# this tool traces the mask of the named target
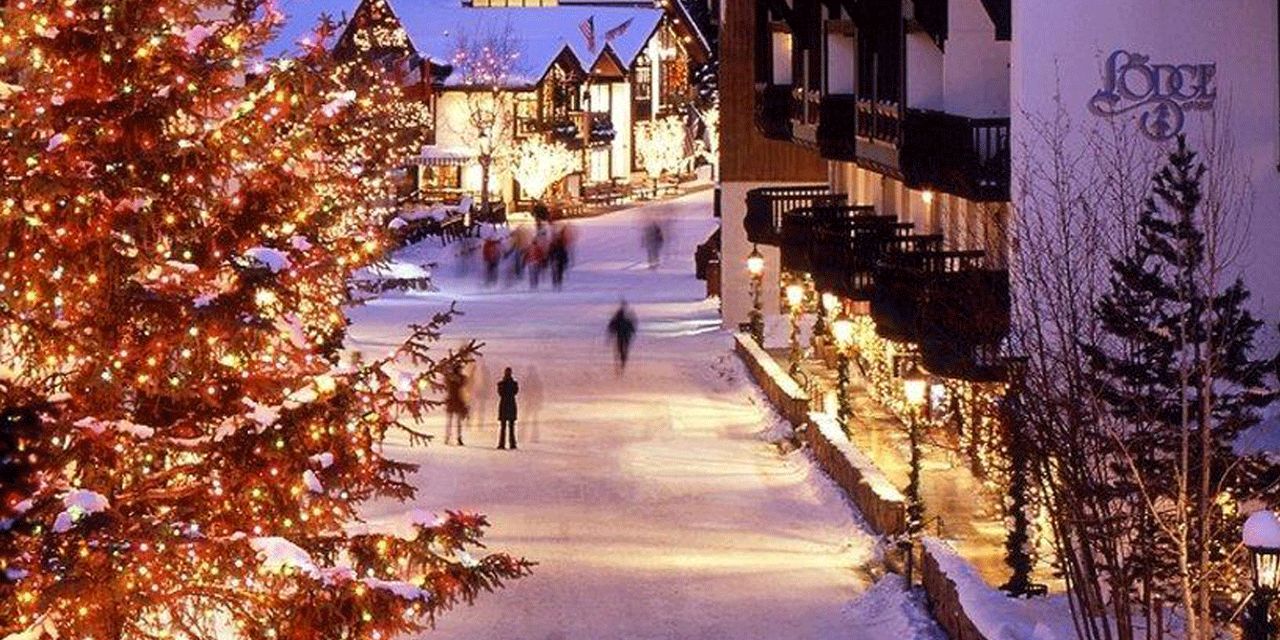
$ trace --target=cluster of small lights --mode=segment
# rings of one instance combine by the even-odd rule
[[[334,25],[323,25],[293,61],[264,61],[260,52],[283,18],[267,4],[242,14],[243,2],[214,7],[204,0],[24,0],[0,9],[0,172],[11,179],[0,181],[0,368],[4,371],[7,407],[32,408],[40,423],[36,436],[18,443],[35,483],[27,495],[0,494],[0,636],[23,632],[54,637],[325,637],[384,638],[425,628],[440,609],[527,570],[527,564],[498,553],[477,561],[465,553],[482,535],[484,517],[458,513],[418,523],[407,537],[346,533],[366,499],[411,497],[406,468],[382,457],[380,444],[391,429],[408,430],[434,405],[441,373],[454,359],[426,352],[450,314],[426,322],[388,359],[360,363],[341,353],[350,274],[382,258],[391,199],[388,161],[417,146],[431,125],[427,112],[403,97],[399,84],[358,61],[338,63],[324,49]]]

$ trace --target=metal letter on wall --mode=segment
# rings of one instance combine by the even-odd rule
[[[1216,63],[1188,64],[1151,64],[1149,56],[1117,49],[1108,58],[1104,69],[1103,87],[1089,100],[1088,107],[1093,114],[1103,117],[1111,117],[1135,111],[1140,111],[1139,126],[1144,134],[1157,141],[1168,140],[1182,132],[1187,111],[1207,111],[1213,108],[1217,96],[1215,87]]]

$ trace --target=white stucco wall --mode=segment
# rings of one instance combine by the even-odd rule
[[[436,126],[436,144],[440,147],[453,147],[473,149],[478,136],[468,119],[468,99],[465,93],[458,91],[447,91],[442,93],[437,101]],[[493,195],[501,194],[501,198],[509,202],[512,198],[510,173],[503,171],[500,162],[490,174],[490,190]],[[462,188],[473,191],[479,191],[482,179],[482,170],[478,163],[471,163],[462,169]],[[497,144],[497,148],[509,148],[512,143],[511,133],[508,126],[507,134]],[[500,99],[507,103],[504,108],[511,109],[510,98],[504,94]]]
[[[632,124],[632,95],[629,83],[613,83],[611,117],[617,135],[612,144],[613,159],[612,164],[613,177],[625,179],[631,176],[631,155],[633,142],[634,128]]]
[[[1037,0],[1013,0],[1014,28],[1012,88],[1015,186],[1026,167],[1034,165],[1045,151],[1024,152],[1022,143],[1032,139],[1034,118],[1052,116],[1060,101],[1073,132],[1069,148],[1078,150],[1092,130],[1117,124],[1132,133],[1136,151],[1155,154],[1172,143],[1152,141],[1135,132],[1139,110],[1107,118],[1092,114],[1086,105],[1103,86],[1105,62],[1114,50],[1124,50],[1149,55],[1151,64],[1216,64],[1216,102],[1210,112],[1188,112],[1185,127],[1190,144],[1203,150],[1210,129],[1215,123],[1233,147],[1230,162],[1251,190],[1248,226],[1235,229],[1242,246],[1235,267],[1253,291],[1255,308],[1272,328],[1280,319],[1280,174],[1280,101],[1277,97],[1277,2],[1273,0],[1076,0],[1068,3]]]
[[[1010,43],[997,41],[995,37],[995,27],[980,0],[950,0],[948,31],[943,76],[947,112],[972,117],[1005,116],[1009,115],[1010,95],[1009,71],[1010,55]],[[1020,31],[1014,35],[1028,34],[1033,39],[1038,39],[1041,33]]]
[[[733,330],[747,321],[752,304],[750,278],[746,269],[746,262],[754,247],[748,240],[743,223],[746,211],[745,197],[749,190],[764,186],[780,186],[787,183],[725,182],[721,185],[721,209],[722,213],[721,232],[722,319],[724,328]],[[780,303],[780,252],[778,247],[762,246],[758,247],[765,260],[766,269],[761,292],[762,307],[766,316],[779,314]]]
[[[925,32],[913,32],[906,35],[907,85],[907,105],[914,108],[944,110],[944,66],[943,53]]]

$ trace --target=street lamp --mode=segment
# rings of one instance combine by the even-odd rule
[[[1243,543],[1249,552],[1252,572],[1253,588],[1249,604],[1248,614],[1244,624],[1244,640],[1273,640],[1275,636],[1270,617],[1270,606],[1280,592],[1280,520],[1269,508],[1252,513],[1244,524]]]
[[[793,377],[799,372],[802,355],[799,337],[800,333],[799,321],[805,296],[805,291],[802,285],[793,283],[787,286],[785,292],[790,311],[791,330],[790,339],[790,365],[789,372]]]
[[[759,251],[757,246],[753,246],[753,250],[747,260],[747,267],[751,280],[752,302],[752,309],[749,315],[750,334],[759,346],[764,347],[764,339],[763,316],[761,298],[762,283],[765,267],[765,259]]]
[[[911,586],[914,557],[914,545],[923,528],[924,509],[920,493],[921,453],[920,446],[920,413],[927,399],[928,379],[914,362],[902,378],[903,392],[908,405],[908,428],[910,459],[909,478],[907,489],[906,523],[908,538],[906,545],[907,552],[906,567],[907,585]]]
[[[852,321],[842,313],[830,324],[837,351],[839,419],[845,431],[849,433],[849,421],[852,416],[852,410],[849,397],[850,369],[850,350],[853,346],[854,334],[854,326]]]

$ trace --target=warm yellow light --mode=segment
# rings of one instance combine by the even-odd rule
[[[853,344],[854,336],[854,325],[852,321],[845,317],[841,317],[833,322],[831,326],[833,337],[840,348],[847,348]]]
[[[928,381],[919,368],[913,365],[912,368],[902,377],[904,395],[908,404],[914,407],[921,407],[925,402],[928,389]]]
[[[921,193],[921,199],[925,205],[930,205],[933,203],[935,194],[932,191],[926,190]]]
[[[828,313],[834,312],[839,304],[839,297],[831,293],[823,293],[821,297],[822,308]]]
[[[786,287],[786,298],[791,308],[796,309],[804,302],[805,294],[805,290],[803,286],[798,284],[792,284]]]
[[[765,267],[765,262],[764,258],[757,249],[750,254],[747,260],[747,267],[750,274],[754,277],[758,277],[763,274]]]

